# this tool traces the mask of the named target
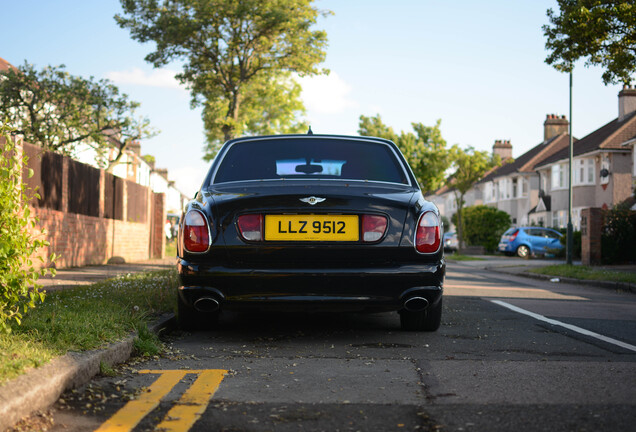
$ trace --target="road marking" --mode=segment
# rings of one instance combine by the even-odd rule
[[[94,432],[130,432],[141,420],[158,406],[162,398],[166,396],[187,374],[197,374],[198,378],[169,412],[159,428],[163,427],[165,431],[185,432],[195,423],[205,410],[210,399],[217,389],[227,371],[223,370],[142,370],[138,373],[159,374],[159,378],[149,387],[147,392],[142,393],[137,399],[130,401]]]
[[[184,432],[188,431],[204,412],[210,399],[216,391],[224,377],[226,370],[205,370],[200,373],[197,379],[167,414],[164,420],[157,426],[157,430],[161,430],[167,432]]]
[[[628,350],[636,352],[636,346],[596,333],[576,326],[558,321],[529,311],[499,300],[489,300],[492,302],[518,313],[523,314],[552,325],[560,326],[572,331],[618,346]]]
[[[468,285],[453,284],[444,284],[445,291],[445,295],[454,296],[464,296],[495,297],[526,298],[569,300],[588,300],[580,296],[560,294],[548,290],[536,288],[523,288],[508,286],[500,286],[496,287],[485,285],[474,284]]]

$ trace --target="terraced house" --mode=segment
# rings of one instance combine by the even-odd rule
[[[536,146],[516,159],[512,159],[512,146],[510,141],[496,140],[493,149],[493,154],[499,154],[504,161],[503,165],[488,173],[466,194],[465,206],[485,204],[509,213],[513,225],[518,226],[530,225],[563,228],[567,225],[569,180],[569,123],[567,117],[549,114],[544,122],[544,140]],[[580,229],[581,210],[590,207],[610,208],[632,197],[636,183],[636,157],[633,152],[636,141],[636,87],[625,86],[618,94],[618,117],[581,139],[573,138],[573,225],[576,230]],[[454,191],[450,183],[426,197],[437,204],[443,214],[450,219],[456,211]]]
[[[633,143],[636,139],[636,88],[626,86],[618,95],[618,117],[576,142],[573,147],[573,225],[576,230],[580,229],[580,213],[582,209],[591,207],[610,208],[633,196],[633,184],[634,168]],[[539,203],[530,216],[530,223],[563,228],[568,224],[569,154],[567,147],[545,159],[535,166],[540,178]]]

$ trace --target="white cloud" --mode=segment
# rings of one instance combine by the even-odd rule
[[[136,67],[131,70],[125,71],[114,71],[106,73],[106,78],[118,84],[129,84],[155,87],[181,89],[185,89],[174,76],[179,72],[167,69],[159,69],[148,72]]]
[[[350,98],[352,87],[341,78],[334,71],[327,75],[322,75],[310,77],[295,77],[302,87],[302,99],[308,111],[320,114],[334,114],[341,113],[350,108],[354,108],[358,106],[357,102]]]

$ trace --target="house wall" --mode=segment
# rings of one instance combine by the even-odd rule
[[[611,171],[613,179],[612,183],[613,187],[612,194],[613,192],[612,202],[615,204],[623,201],[633,195],[632,180],[632,158],[630,153],[613,153],[611,161]]]
[[[593,207],[597,206],[596,203],[597,189],[599,189],[599,186],[589,185],[591,186],[577,186],[573,187],[573,207]],[[568,205],[567,200],[568,198],[566,193],[566,197],[565,208],[567,209]]]

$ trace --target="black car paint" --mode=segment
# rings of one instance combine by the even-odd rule
[[[196,208],[204,213],[210,225],[211,245],[206,253],[190,253],[178,242],[178,267],[181,284],[179,295],[185,304],[192,306],[196,299],[208,296],[218,301],[222,309],[235,310],[254,308],[320,310],[378,311],[402,310],[405,299],[414,296],[425,297],[432,307],[441,301],[445,268],[442,243],[436,253],[420,254],[414,247],[416,226],[420,215],[431,210],[439,217],[439,210],[424,198],[411,172],[407,169],[412,185],[340,180],[268,180],[214,184],[203,188],[187,206],[184,213]],[[350,242],[247,242],[238,234],[237,217],[247,213],[276,214],[375,214],[388,216],[389,224],[385,236],[375,243]],[[299,200],[311,196],[327,197],[324,202],[310,205]],[[213,164],[204,184],[208,184],[215,169]]]

